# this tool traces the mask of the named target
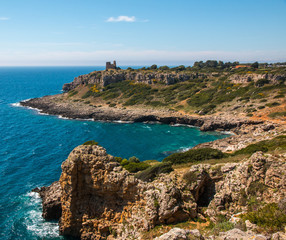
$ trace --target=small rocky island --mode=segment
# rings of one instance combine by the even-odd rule
[[[115,66],[103,71],[97,71],[75,78],[73,82],[63,86],[64,94],[22,101],[21,105],[36,108],[45,113],[77,119],[88,119],[110,121],[116,120],[138,122],[160,122],[168,124],[186,124],[199,127],[203,131],[228,131],[232,133],[230,137],[199,145],[185,153],[174,153],[160,162],[152,161],[140,162],[135,156],[129,160],[111,156],[96,142],[90,141],[75,148],[62,165],[62,173],[60,179],[51,186],[33,190],[39,193],[43,201],[43,217],[48,220],[59,220],[60,234],[81,239],[246,239],[286,239],[286,134],[285,120],[286,69],[272,64],[244,65],[240,68],[238,63],[225,63],[213,61],[195,63],[193,67],[180,66],[173,68],[152,66],[148,68],[120,70]]]

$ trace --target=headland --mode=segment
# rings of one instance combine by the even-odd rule
[[[253,237],[260,239],[284,239],[286,218],[285,205],[286,198],[285,159],[286,144],[285,139],[285,120],[286,69],[273,65],[245,65],[240,68],[238,63],[225,63],[213,61],[197,62],[193,67],[180,66],[175,68],[152,66],[148,68],[123,70],[115,68],[104,71],[97,71],[77,77],[70,83],[63,85],[63,94],[22,101],[21,105],[39,109],[40,112],[76,119],[89,119],[105,121],[156,122],[171,124],[186,124],[199,127],[203,131],[228,131],[234,133],[230,137],[209,143],[201,144],[184,153],[174,153],[161,162],[140,162],[135,157],[128,160],[111,156],[96,142],[90,141],[74,149],[62,166],[62,174],[59,181],[50,186],[34,190],[40,193],[43,200],[43,216],[47,219],[59,219],[60,231],[62,235],[86,239],[172,239],[246,239]]]

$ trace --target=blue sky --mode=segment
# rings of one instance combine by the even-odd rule
[[[116,59],[119,65],[149,65],[155,63],[162,65],[176,65],[180,64],[191,65],[194,61],[211,59],[227,61],[253,62],[254,61],[266,62],[286,61],[286,0],[151,0],[48,0],[10,0],[0,2],[0,66],[33,66],[104,65],[106,61],[111,61]]]

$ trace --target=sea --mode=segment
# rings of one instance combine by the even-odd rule
[[[44,220],[41,215],[41,201],[37,193],[30,192],[37,187],[47,186],[59,179],[61,172],[61,164],[75,147],[89,140],[94,140],[106,149],[109,154],[126,158],[136,155],[141,161],[155,159],[160,161],[170,154],[174,152],[187,150],[198,144],[226,137],[227,134],[212,132],[201,132],[195,127],[179,125],[136,123],[108,122],[97,122],[86,120],[78,120],[64,119],[58,116],[44,115],[33,109],[21,107],[19,101],[46,95],[60,94],[63,84],[71,81],[77,76],[96,70],[103,70],[105,67],[0,67],[0,179],[0,239],[65,239],[58,234],[58,222],[49,222]]]

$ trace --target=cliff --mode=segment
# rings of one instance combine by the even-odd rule
[[[176,83],[189,81],[201,79],[214,79],[218,77],[224,77],[228,78],[231,82],[236,83],[241,83],[256,82],[261,79],[269,80],[269,82],[273,84],[277,84],[281,81],[286,79],[286,74],[270,74],[266,73],[262,74],[258,73],[254,73],[240,74],[224,72],[223,73],[213,72],[208,73],[198,72],[184,72],[180,73],[174,72],[152,71],[140,71],[118,70],[116,71],[111,70],[107,71],[97,71],[74,78],[73,82],[64,84],[63,91],[67,92],[81,85],[92,85],[96,84],[101,87],[105,87],[112,83],[116,83],[127,80],[132,81],[136,83],[153,84],[160,83],[166,85],[171,85]]]
[[[125,170],[100,146],[85,146],[81,145],[73,150],[66,161],[62,165],[62,173],[60,178],[62,215],[60,222],[60,234],[78,237],[82,239],[99,239],[110,235],[119,236],[125,239],[129,235],[136,237],[140,232],[148,230],[159,224],[168,224],[196,217],[197,213],[197,208],[195,203],[191,196],[183,194],[180,185],[176,185],[172,178],[168,177],[162,177],[154,182],[148,183],[139,180]]]
[[[271,74],[265,73],[263,74],[249,73],[247,74],[234,74],[229,76],[230,81],[237,84],[240,83],[256,82],[261,79],[263,79],[267,80],[271,83],[273,84],[277,84],[280,82],[278,81],[285,80],[286,78],[286,74]]]
[[[63,91],[69,91],[75,88],[80,85],[97,84],[104,87],[112,83],[120,82],[126,80],[134,81],[137,83],[141,83],[150,84],[159,82],[168,85],[189,80],[194,80],[194,79],[211,77],[214,74],[210,73],[192,73],[186,74],[182,73],[163,73],[140,71],[142,72],[135,72],[124,70],[120,70],[116,71],[96,71],[89,74],[82,75],[77,77],[70,83],[64,84]]]
[[[277,204],[279,211],[285,212],[286,184],[285,171],[286,173],[285,154],[264,154],[260,152],[255,153],[249,158],[237,163],[230,163],[213,165],[207,164],[194,165],[188,170],[183,173],[175,171],[169,174],[162,174],[151,182],[145,182],[138,179],[121,167],[119,163],[101,147],[96,145],[82,145],[75,148],[70,154],[68,158],[62,165],[62,172],[59,182],[40,190],[43,201],[43,211],[55,210],[61,217],[59,222],[60,228],[60,234],[68,236],[79,237],[83,239],[128,239],[132,237],[136,239],[148,239],[142,235],[158,225],[162,226],[192,219],[210,217],[212,221],[218,222],[221,216],[238,222],[237,217],[233,219],[234,213],[252,211],[253,207],[257,210],[269,204]],[[191,234],[203,239],[198,231],[182,231],[176,229],[158,239],[168,239],[165,237],[178,236],[171,239],[181,239],[180,236]],[[51,203],[51,199],[60,199],[57,209]],[[254,233],[244,233],[237,230],[235,234],[249,236]],[[247,224],[247,229],[259,228],[254,224]],[[255,198],[255,205],[249,205],[248,200]]]

